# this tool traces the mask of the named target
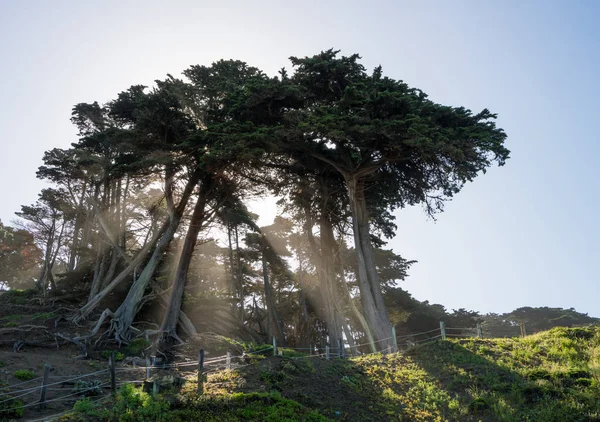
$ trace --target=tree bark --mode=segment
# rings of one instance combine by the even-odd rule
[[[328,331],[330,339],[330,344],[333,346],[338,344],[338,340],[342,338],[342,319],[338,308],[336,305],[339,299],[337,294],[336,277],[336,273],[334,263],[334,256],[335,240],[331,223],[326,216],[322,216],[319,222],[321,241],[321,256],[320,287],[321,293],[324,299],[327,318],[326,319]]]
[[[119,309],[121,309],[120,314],[125,315],[127,319],[131,319],[130,324],[133,319],[130,313],[137,313],[137,306],[143,295],[143,293],[165,250],[172,239],[176,231],[190,196],[198,180],[198,176],[194,174],[187,183],[179,203],[177,207],[174,211],[154,235],[152,239],[147,243],[126,268],[118,276],[93,298],[80,310],[80,314],[74,319],[77,322],[84,318],[97,307],[104,298],[110,293],[138,267],[144,260],[148,252],[154,248],[153,254],[141,274],[134,282],[125,301]],[[128,330],[129,326],[126,329],[120,328],[121,333]],[[136,290],[133,293],[134,285]],[[120,327],[124,326],[121,322]],[[139,293],[142,295],[138,298]]]
[[[236,224],[235,229],[236,256],[236,262],[237,266],[236,273],[237,288],[239,293],[239,316],[242,323],[244,320],[244,298],[243,277],[242,272],[241,257],[239,243],[238,228]]]
[[[384,304],[379,277],[377,273],[372,245],[370,239],[369,216],[366,202],[364,181],[351,174],[344,174],[348,191],[352,217],[354,242],[358,260],[358,281],[364,312],[364,316],[377,344],[377,348],[381,350],[392,344],[391,335],[391,324]]]
[[[115,313],[113,321],[115,325],[115,339],[120,342],[129,340],[129,333],[131,324],[140,308],[145,291],[160,263],[166,250],[173,238],[178,228],[187,204],[192,193],[198,181],[197,173],[188,181],[179,204],[175,207],[172,196],[174,172],[168,170],[166,173],[165,187],[167,206],[171,210],[169,218],[169,224],[167,229],[156,246],[150,259],[137,279],[131,287],[125,299],[121,304]]]
[[[267,311],[268,331],[269,336],[275,335],[279,344],[283,345],[285,343],[285,339],[274,301],[272,289],[270,281],[268,265],[264,250],[262,256],[263,277],[265,293],[265,299]]]
[[[312,232],[312,219],[311,212],[308,208],[304,208],[307,223],[305,227],[306,234],[315,259],[321,297],[322,318],[326,325],[329,338],[329,342],[332,347],[336,347],[338,341],[341,337],[341,322],[335,306],[332,286],[334,282],[333,271],[333,259],[331,245],[332,230],[328,221],[325,217],[321,217],[319,224],[321,232],[321,244],[319,248]]]
[[[199,233],[203,224],[205,216],[205,209],[212,186],[210,179],[206,178],[201,185],[198,199],[195,205],[188,230],[183,245],[170,295],[168,307],[162,322],[161,330],[166,334],[165,339],[169,336],[178,339],[176,331],[188,272]]]

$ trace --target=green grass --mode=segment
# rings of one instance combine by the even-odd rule
[[[29,370],[18,370],[13,373],[14,377],[18,379],[23,381],[27,381],[35,378],[35,376],[36,376],[34,372]]]
[[[382,355],[377,354],[356,358],[326,361],[318,358],[296,359],[266,356],[243,368],[209,374],[203,397],[195,394],[195,381],[190,380],[181,391],[165,392],[162,398],[151,399],[139,390],[128,390],[127,394],[121,393],[115,406],[109,405],[104,409],[113,413],[95,413],[96,420],[146,420],[152,414],[152,420],[259,421],[322,421],[331,420],[354,421],[490,421],[515,422],[519,421],[570,422],[600,421],[600,327],[584,328],[558,328],[523,338],[501,339],[465,339],[441,341],[415,348],[403,354]],[[67,420],[87,420],[81,409]],[[92,402],[81,402],[80,407],[90,407]],[[100,412],[94,407],[86,412]]]
[[[80,400],[74,405],[72,413],[61,417],[59,421],[83,421],[92,418],[96,420],[107,421],[132,422],[137,421],[204,421],[208,422],[227,421],[251,421],[280,422],[291,421],[324,422],[328,420],[316,412],[306,408],[295,401],[287,399],[277,393],[243,393],[225,394],[218,397],[189,395],[180,398],[177,404],[173,405],[161,396],[154,397],[138,388],[125,384],[120,390],[114,402],[109,406],[93,402],[89,399]]]

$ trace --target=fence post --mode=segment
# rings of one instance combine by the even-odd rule
[[[477,334],[478,338],[482,339],[483,337],[483,333],[482,329],[481,322],[477,322]]]
[[[442,340],[446,340],[445,324],[444,321],[440,321],[441,338]]]
[[[116,389],[115,358],[115,353],[116,352],[112,351],[109,357],[109,367],[111,382],[111,388],[113,396],[117,395],[116,394]]]
[[[396,352],[398,352],[398,346],[396,332],[395,326],[392,326],[392,334],[393,346],[393,350]]]
[[[159,392],[160,387],[158,383],[158,380],[155,379],[153,383],[152,395],[153,397],[156,396]]]
[[[203,376],[204,354],[205,354],[204,349],[200,349],[198,355],[198,380],[197,393],[200,395],[204,394],[203,393],[203,382],[204,378]]]
[[[146,370],[146,380],[148,380],[150,379],[151,371],[150,365],[151,365],[150,359],[147,357],[145,358]]]
[[[326,345],[325,349],[326,353],[326,360],[330,360],[330,349],[329,345]]]
[[[44,410],[46,406],[45,402],[46,390],[48,382],[49,374],[51,368],[49,364],[45,364],[44,367],[44,371],[41,388],[39,404],[39,408]]]
[[[277,348],[276,337],[274,336],[272,337],[273,347],[273,356],[277,356]]]
[[[338,342],[339,343],[340,357],[343,358],[345,357],[345,351],[342,338],[340,338]]]
[[[227,352],[226,361],[226,367],[228,370],[231,369],[231,351],[228,350]]]

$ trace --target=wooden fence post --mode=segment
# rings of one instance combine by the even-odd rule
[[[482,339],[483,337],[483,333],[482,329],[481,322],[477,322],[477,334],[478,338]]]
[[[277,356],[277,347],[276,338],[274,335],[272,339],[273,345],[273,356]]]
[[[231,351],[228,350],[227,352],[226,359],[226,367],[228,370],[231,369]]]
[[[440,321],[441,338],[442,340],[446,340],[445,324],[444,321]]]
[[[39,403],[39,408],[41,409],[45,409],[46,407],[45,399],[50,369],[51,369],[50,365],[46,364],[44,366],[44,371],[41,388]]]
[[[330,360],[330,349],[329,345],[326,345],[326,349],[325,347],[326,353],[326,360]]]
[[[393,348],[394,352],[398,352],[398,346],[396,332],[395,326],[392,327],[392,332]]]
[[[340,338],[338,342],[339,343],[340,357],[343,358],[345,357],[345,351],[342,338]]]
[[[146,380],[148,380],[150,379],[151,371],[150,365],[151,365],[150,359],[147,357],[145,358],[146,370]]]
[[[200,349],[198,355],[198,380],[197,393],[200,395],[204,394],[203,393],[203,384],[204,378],[203,374],[204,356],[205,352],[204,349]]]
[[[109,357],[109,369],[111,381],[111,388],[113,396],[117,395],[116,394],[116,380],[115,359],[115,353],[116,352],[112,351]]]

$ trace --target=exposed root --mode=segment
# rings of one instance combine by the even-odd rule
[[[39,330],[44,331],[49,334],[50,334],[47,328],[48,327],[43,326],[33,325],[22,325],[18,327],[16,327],[4,328],[0,329],[0,335],[5,334],[3,333],[22,332],[30,332],[35,330]]]

